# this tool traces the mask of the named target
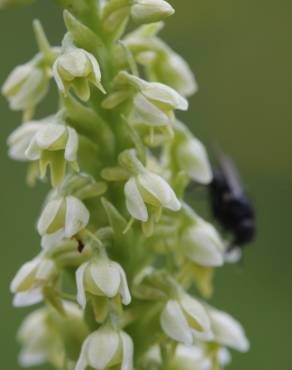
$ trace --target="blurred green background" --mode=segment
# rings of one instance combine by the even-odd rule
[[[258,215],[258,240],[246,250],[242,266],[228,266],[216,273],[216,292],[213,300],[216,305],[238,317],[245,327],[252,344],[251,351],[246,355],[234,355],[234,360],[230,368],[234,370],[258,369],[263,370],[292,370],[291,346],[292,342],[292,270],[291,266],[292,248],[290,241],[292,186],[291,139],[292,131],[290,98],[291,100],[292,32],[291,23],[292,1],[250,0],[243,1],[225,0],[218,1],[204,0],[178,0],[173,2],[178,13],[169,20],[162,36],[189,61],[199,81],[200,92],[191,99],[191,109],[184,117],[195,133],[209,145],[216,140],[235,159],[250,192],[255,201]],[[27,310],[11,308],[11,298],[8,288],[10,280],[20,264],[29,259],[39,250],[39,240],[34,227],[46,189],[41,185],[32,190],[25,186],[25,166],[7,159],[5,139],[11,130],[19,124],[20,115],[10,112],[2,97],[0,101],[1,121],[0,130],[1,192],[1,280],[1,367],[10,370],[18,370],[15,334],[18,326]],[[37,16],[41,19],[52,43],[58,45],[64,31],[60,10],[49,0],[38,0],[32,7],[0,13],[0,78],[1,84],[12,67],[28,60],[36,51],[31,25],[31,20]],[[52,96],[43,108],[46,113],[55,110]]]

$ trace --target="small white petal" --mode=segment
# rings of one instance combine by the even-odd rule
[[[176,109],[184,111],[188,109],[188,101],[175,91],[175,90],[168,86],[160,83],[154,82],[150,82],[152,83],[147,83],[142,91],[143,95],[152,100],[165,105],[169,107],[169,109]]]
[[[88,52],[85,51],[85,53],[87,56],[91,64],[92,69],[94,77],[95,77],[96,82],[100,82],[101,80],[101,74],[100,67],[96,59],[93,55]]]
[[[193,341],[192,333],[190,328],[186,320],[178,303],[173,300],[167,301],[167,303],[160,317],[160,323],[163,330],[167,335],[173,339],[186,345],[191,345]]]
[[[67,143],[65,149],[65,159],[68,161],[75,161],[77,160],[78,144],[78,137],[77,132],[73,129],[69,127],[67,129],[68,134],[68,138]]]
[[[145,223],[148,219],[148,212],[142,197],[137,187],[137,186],[136,182],[134,178],[131,178],[126,184],[124,189],[126,198],[126,205],[128,210],[132,217],[139,220]]]
[[[47,231],[50,226],[53,222],[59,211],[63,201],[62,197],[61,199],[57,199],[49,202],[45,207],[39,219],[37,226],[38,231],[40,235],[44,235]]]
[[[190,176],[192,180],[197,181],[203,184],[207,184],[211,182],[212,178],[212,172],[211,167],[209,163],[207,154],[204,145],[198,140],[194,138],[186,142],[182,142],[178,149],[177,156],[180,168],[184,169],[186,173]]]
[[[209,318],[206,310],[200,302],[193,298],[185,294],[184,294],[180,300],[180,303],[186,314],[190,317],[190,321],[194,321],[195,325],[194,329],[199,331],[202,332],[209,332],[210,328],[210,320]]]
[[[131,295],[129,290],[126,276],[125,272],[121,266],[117,264],[118,265],[117,268],[119,269],[120,273],[120,277],[121,281],[120,286],[120,293],[122,297],[122,303],[125,305],[127,305],[131,303]]]
[[[41,289],[37,288],[33,289],[26,292],[22,292],[18,293],[14,296],[13,302],[13,306],[16,307],[25,307],[40,303],[43,299],[43,297]]]
[[[172,121],[167,114],[158,108],[147,99],[140,93],[135,96],[133,103],[134,108],[129,118],[130,122],[134,124],[144,124],[150,126],[162,126],[171,125]]]
[[[9,146],[9,155],[12,159],[19,160],[26,160],[27,158],[25,154],[26,149],[28,148],[31,142],[33,137],[41,125],[35,122],[29,122],[31,123],[26,123],[22,125],[14,131],[12,133],[8,138],[7,142]]]
[[[56,273],[56,266],[54,262],[50,259],[49,259],[46,258],[39,262],[38,268],[36,272],[35,279],[38,280],[50,280],[52,276]]]
[[[62,79],[59,73],[58,68],[58,59],[54,62],[52,70],[54,78],[56,82],[57,86],[60,91],[64,93],[65,91],[65,87]]]
[[[66,128],[64,125],[51,123],[47,124],[40,128],[35,137],[38,146],[42,149],[47,149],[59,140],[64,134],[66,130]]]
[[[50,234],[46,234],[42,236],[41,242],[41,246],[44,250],[48,250],[53,248],[60,244],[61,242],[64,238],[64,230],[62,229],[54,233]]]
[[[33,138],[30,142],[29,146],[27,148],[24,153],[26,158],[29,160],[36,161],[34,160],[39,160],[41,155],[41,150],[38,145],[35,138]]]
[[[249,349],[249,342],[245,334],[244,330],[238,321],[228,314],[224,312],[211,308],[208,309],[208,310],[211,321],[211,326],[215,337],[215,341],[223,345],[237,350],[241,352],[247,352]]]
[[[102,328],[95,332],[90,336],[90,340],[88,342],[88,350],[87,352],[88,362],[94,369],[101,370],[106,369],[116,354],[119,348],[119,344],[120,340],[119,335],[115,331],[111,329],[106,327],[102,327]]]
[[[77,198],[69,195],[66,199],[66,205],[65,228],[65,236],[69,238],[76,234],[81,230],[88,224],[90,215],[89,216],[89,212],[82,202]]]
[[[73,77],[86,77],[88,73],[90,68],[89,66],[89,62],[86,54],[83,49],[75,48],[73,48],[67,51],[58,58],[58,67],[64,69],[70,76],[71,74],[71,79],[73,79]],[[62,74],[62,73],[59,69],[59,73]]]
[[[173,211],[177,211],[181,208],[181,204],[177,198],[173,190],[165,180],[161,177],[149,171],[138,176],[138,180],[140,185],[155,198],[157,199],[160,204],[164,207],[169,209]]]
[[[76,276],[77,294],[77,301],[83,309],[85,309],[86,303],[86,295],[84,285],[84,277],[85,271],[87,268],[89,264],[87,263],[85,263],[80,266],[79,267],[76,272]]]
[[[163,0],[135,0],[131,8],[131,14],[134,20],[139,23],[151,23],[159,21],[173,14],[174,10],[170,4]]]
[[[224,261],[224,254],[221,245],[223,243],[219,243],[220,239],[214,238],[214,231],[210,228],[204,223],[197,223],[199,224],[190,227],[186,229],[183,233],[181,246],[184,254],[192,260],[192,261],[205,266],[219,266],[223,265]]]
[[[12,293],[16,293],[21,286],[21,285],[25,283],[25,280],[29,279],[30,275],[34,275],[34,273],[39,263],[39,260],[40,259],[36,258],[24,264],[19,270],[13,279],[10,285],[10,290]]]
[[[117,295],[119,289],[120,283],[120,275],[119,270],[113,262],[105,260],[99,260],[98,262],[92,263],[90,265],[89,271],[92,278],[96,285],[107,297],[112,298]]]
[[[122,332],[121,335],[122,344],[123,352],[123,357],[121,366],[121,370],[132,370],[133,368],[133,342],[130,336],[124,332]]]
[[[84,370],[86,369],[88,365],[87,354],[89,342],[91,338],[91,336],[90,336],[86,338],[82,345],[81,351],[76,365],[75,370]]]

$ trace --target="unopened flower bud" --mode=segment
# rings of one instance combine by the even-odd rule
[[[54,63],[53,70],[53,74],[59,89],[65,96],[71,87],[80,99],[86,101],[89,99],[90,95],[89,81],[103,92],[105,92],[101,84],[101,74],[99,64],[93,55],[83,49],[70,47],[61,54]]]
[[[77,362],[75,370],[84,370],[88,367],[98,370],[102,370],[114,367],[121,370],[133,370],[133,343],[131,337],[123,331],[116,331],[108,326],[104,326],[99,329],[87,337],[83,344],[78,362]]]
[[[131,14],[135,22],[140,23],[151,23],[159,21],[171,15],[175,12],[172,6],[167,2],[163,0],[134,0],[131,9]]]
[[[224,261],[224,244],[215,228],[210,224],[198,217],[195,223],[184,230],[182,234],[181,241],[181,249],[184,255],[188,257],[192,261],[201,265],[206,266],[221,266]]]
[[[54,234],[59,231],[65,236],[63,237],[69,238],[73,236],[86,227],[89,221],[89,212],[83,203],[77,198],[73,196],[68,196],[55,199],[48,202],[43,210],[38,222],[37,227],[38,231],[42,236],[46,234]]]
[[[191,179],[200,183],[204,184],[208,184],[212,179],[212,171],[210,166],[205,148],[202,143],[198,140],[193,137],[189,139],[184,141],[183,141],[178,145],[177,152],[177,158],[180,169],[184,170]]]
[[[2,88],[2,93],[8,100],[12,110],[25,110],[34,108],[44,97],[48,91],[49,81],[49,77],[48,72],[45,68],[37,66],[35,62],[31,61],[29,63],[16,67],[9,75]]]
[[[130,304],[131,298],[125,273],[121,266],[117,263],[103,258],[95,258],[95,259],[87,263],[81,265],[76,272],[77,294],[77,299],[82,308],[85,308],[86,304],[86,292],[96,296],[104,296],[109,298],[113,298],[118,295],[120,295],[124,305]]]

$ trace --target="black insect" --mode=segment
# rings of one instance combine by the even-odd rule
[[[218,158],[218,166],[213,169],[213,180],[209,186],[209,190],[212,212],[217,221],[220,223],[225,230],[233,235],[228,251],[232,250],[239,247],[242,247],[251,242],[255,239],[256,231],[256,227],[255,210],[251,200],[246,193],[240,179],[239,174],[232,160],[224,154],[219,153]]]

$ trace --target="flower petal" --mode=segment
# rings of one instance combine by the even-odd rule
[[[79,267],[76,272],[76,276],[77,294],[77,301],[82,308],[85,309],[86,303],[86,295],[84,287],[84,277],[85,271],[87,268],[89,264],[87,263],[85,263],[80,266]]]
[[[133,342],[130,336],[124,332],[122,332],[120,336],[121,337],[123,352],[123,357],[121,366],[121,370],[132,370],[133,368]]]
[[[15,295],[13,301],[13,306],[16,307],[25,307],[40,303],[43,299],[43,297],[41,289],[37,288],[33,289],[26,292],[20,292]]]
[[[42,213],[38,221],[37,228],[40,235],[43,235],[47,233],[47,231],[55,219],[59,211],[63,201],[63,197],[59,199],[53,200],[48,203],[47,204],[42,212]]]
[[[88,348],[87,353],[88,361],[89,365],[96,369],[101,370],[106,369],[116,354],[119,348],[119,335],[115,331],[111,329],[106,327],[102,327],[102,328],[95,332],[90,336],[90,340],[88,342]]]
[[[173,339],[186,345],[191,345],[193,341],[192,333],[190,328],[186,320],[178,303],[173,300],[167,301],[167,303],[160,317],[160,323],[163,330],[167,335]]]
[[[132,217],[139,220],[145,223],[148,219],[148,212],[142,197],[137,187],[137,186],[136,182],[134,178],[131,178],[126,184],[124,189],[126,197],[126,205],[128,210]]]
[[[89,270],[92,278],[96,285],[107,297],[112,298],[117,295],[119,289],[120,283],[120,275],[119,270],[116,265],[112,262],[104,259],[91,263]]]
[[[69,195],[66,199],[66,205],[65,228],[65,236],[69,238],[76,234],[81,230],[88,224],[90,215],[89,216],[89,212],[82,202],[77,198]]]
[[[210,320],[208,316],[207,312],[203,305],[200,302],[186,294],[184,294],[180,300],[181,301],[179,301],[182,307],[185,312],[185,316],[187,316],[188,321],[191,327],[196,330],[202,332],[209,332],[210,328]]]
[[[78,144],[78,136],[75,130],[69,127],[67,128],[68,136],[67,143],[65,149],[65,159],[68,161],[75,161],[77,160]]]
[[[225,346],[232,348],[241,352],[247,352],[249,349],[249,342],[245,334],[244,330],[238,321],[228,314],[222,311],[217,310],[212,308],[208,308],[208,312],[211,320],[211,327],[215,337],[214,341]]]
[[[148,172],[138,175],[138,180],[140,185],[155,198],[157,199],[160,204],[164,207],[169,209],[173,211],[177,211],[181,208],[181,204],[177,198],[175,193],[166,181],[161,177],[149,171]]]
[[[122,303],[125,305],[127,305],[131,303],[131,295],[129,290],[126,276],[125,272],[121,266],[117,264],[118,265],[117,268],[119,269],[120,273],[120,277],[121,281],[120,286],[120,293],[122,297]]]

